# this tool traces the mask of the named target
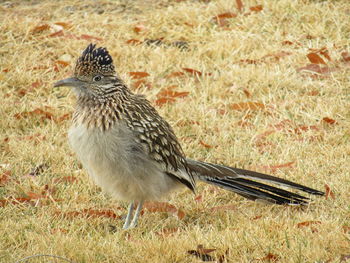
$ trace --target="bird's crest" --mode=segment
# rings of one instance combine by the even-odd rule
[[[113,60],[106,48],[101,48],[103,47],[96,48],[96,44],[89,44],[87,48],[83,51],[82,55],[78,59],[75,68],[74,76],[89,76],[98,74],[107,75],[115,75],[115,69],[113,64]]]

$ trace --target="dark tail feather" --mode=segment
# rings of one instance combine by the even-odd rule
[[[280,185],[295,189],[316,195],[324,195],[324,193],[320,191],[280,178],[256,172],[214,164],[207,163],[188,159],[188,166],[191,172],[200,180],[223,188],[234,192],[252,200],[264,200],[278,204],[307,204],[309,199],[299,194],[288,191],[264,183],[268,183]]]

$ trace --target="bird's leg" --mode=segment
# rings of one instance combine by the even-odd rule
[[[133,219],[129,227],[129,228],[133,228],[137,226],[138,218],[140,213],[142,209],[143,203],[144,203],[143,201],[139,201],[138,205],[135,212]]]
[[[134,203],[133,201],[129,204],[127,216],[126,217],[125,222],[123,226],[123,229],[128,229],[130,225],[132,214],[134,207]]]

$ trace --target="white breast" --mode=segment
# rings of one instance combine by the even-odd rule
[[[91,128],[87,129],[84,125],[71,126],[68,135],[71,146],[78,156],[86,170],[93,179],[101,188],[119,199],[130,201],[136,200],[157,199],[162,195],[166,193],[177,185],[173,180],[163,173],[163,168],[159,164],[148,157],[147,148],[135,141],[133,133],[124,123],[115,125],[112,129],[103,132],[98,129]]]

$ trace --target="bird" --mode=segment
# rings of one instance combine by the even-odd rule
[[[185,154],[170,124],[159,115],[157,111],[147,99],[142,95],[132,92],[116,72],[112,57],[107,49],[91,43],[85,49],[77,60],[72,77],[55,82],[54,87],[68,86],[72,88],[77,98],[71,126],[68,132],[69,143],[89,175],[98,186],[118,200],[129,202],[128,211],[124,222],[123,229],[133,228],[137,226],[139,216],[145,201],[158,200],[170,192],[183,186],[195,192],[196,182],[203,182],[229,190],[251,200],[260,200],[275,204],[306,205],[310,199],[297,192],[300,191],[315,195],[323,195],[324,192],[284,179],[262,173],[190,159]],[[297,191],[285,190],[289,188]]]

